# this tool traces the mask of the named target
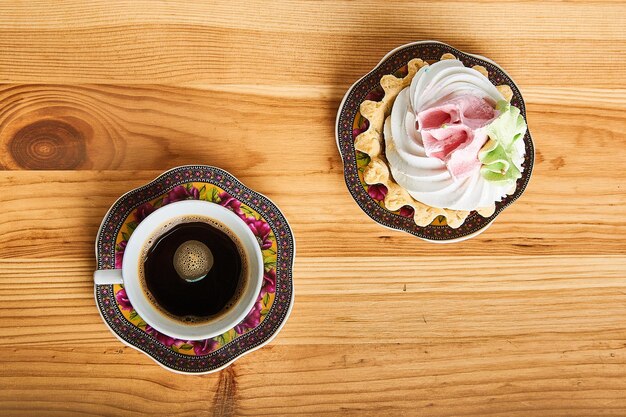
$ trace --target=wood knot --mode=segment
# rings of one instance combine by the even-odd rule
[[[8,145],[8,150],[16,164],[25,169],[36,170],[64,170],[77,169],[86,159],[86,140],[81,131],[66,122],[58,120],[40,120],[23,127],[15,133]]]

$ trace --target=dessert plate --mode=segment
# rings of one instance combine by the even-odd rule
[[[113,333],[124,343],[143,352],[167,369],[181,373],[199,374],[217,371],[227,366],[239,357],[268,343],[280,330],[286,321],[293,304],[293,290],[292,271],[295,252],[295,242],[290,226],[281,211],[266,197],[246,187],[231,174],[218,168],[201,165],[176,167],[164,173],[150,183],[125,194],[116,201],[105,216],[97,235],[95,251],[98,269],[120,268],[126,243],[136,227],[146,216],[171,202],[188,199],[204,200],[228,208],[245,221],[257,239],[262,250],[264,265],[263,285],[253,308],[241,322],[226,332],[214,338],[198,341],[179,340],[158,332],[147,324],[135,311],[127,298],[123,285],[95,285],[95,295],[97,306],[104,321]]]
[[[363,177],[363,170],[369,162],[367,155],[355,150],[354,139],[367,128],[367,120],[360,115],[360,105],[365,100],[379,101],[383,92],[379,82],[384,75],[391,74],[403,77],[406,73],[407,63],[416,57],[429,62],[437,61],[446,53],[452,54],[467,67],[478,65],[485,67],[489,74],[489,80],[495,85],[507,84],[511,87],[513,94],[511,104],[519,108],[524,119],[526,119],[525,105],[519,89],[507,73],[491,60],[480,56],[462,52],[444,43],[433,41],[423,41],[400,46],[386,55],[375,68],[349,88],[339,107],[336,122],[336,139],[338,148],[343,161],[345,182],[352,196],[364,212],[381,225],[406,232],[428,241],[439,242],[452,242],[467,239],[484,231],[502,211],[521,195],[529,182],[534,162],[534,147],[529,130],[524,137],[524,144],[526,152],[522,176],[518,179],[516,191],[496,204],[495,213],[486,218],[473,211],[459,228],[453,228],[447,225],[445,217],[439,216],[429,225],[425,227],[418,226],[411,217],[413,212],[405,208],[397,211],[391,211],[385,208],[383,202],[387,188],[380,184],[370,185],[366,184]]]

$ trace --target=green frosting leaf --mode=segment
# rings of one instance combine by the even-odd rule
[[[519,109],[505,101],[501,101],[497,103],[496,108],[501,114],[487,127],[487,134],[489,139],[481,149],[478,156],[481,163],[482,163],[481,174],[486,180],[502,184],[514,183],[522,174],[512,161],[518,159],[519,155],[514,145],[517,141],[522,139],[526,132],[527,127]]]

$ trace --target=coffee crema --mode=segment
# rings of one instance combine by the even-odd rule
[[[146,242],[143,249],[139,269],[139,280],[145,295],[157,311],[172,319],[185,324],[205,324],[224,316],[238,303],[248,284],[248,263],[241,243],[234,232],[218,221],[204,216],[182,216],[160,226]]]

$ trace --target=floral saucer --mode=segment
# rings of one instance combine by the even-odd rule
[[[457,228],[449,227],[444,216],[438,216],[432,223],[425,227],[418,226],[412,218],[413,212],[412,208],[406,206],[397,211],[391,211],[385,208],[383,201],[388,190],[381,184],[368,185],[363,179],[363,171],[370,161],[368,155],[355,150],[354,139],[368,128],[367,121],[360,113],[360,105],[365,100],[380,101],[384,93],[380,84],[381,78],[389,73],[399,77],[406,75],[408,62],[416,57],[429,62],[437,61],[446,53],[452,54],[468,68],[479,64],[487,69],[490,81],[495,85],[505,84],[511,87],[513,94],[511,103],[520,109],[522,116],[526,119],[525,105],[519,89],[507,73],[495,63],[487,58],[462,52],[446,44],[434,41],[423,41],[400,46],[386,55],[375,68],[349,88],[339,107],[336,122],[336,141],[344,166],[344,178],[351,195],[364,212],[381,225],[406,232],[428,241],[439,242],[450,242],[468,239],[484,231],[504,209],[522,195],[529,181],[534,163],[534,146],[528,130],[524,137],[525,151],[524,170],[517,182],[516,191],[496,204],[495,212],[489,217],[483,217],[476,212],[471,212],[463,224]]]
[[[96,242],[97,269],[120,268],[127,241],[139,223],[152,212],[172,202],[188,199],[203,200],[226,207],[245,221],[257,239],[262,251],[264,262],[263,284],[256,303],[246,318],[228,331],[214,338],[198,341],[179,340],[158,332],[147,324],[134,310],[127,297],[123,285],[95,285],[96,303],[103,319],[112,332],[124,343],[143,352],[164,367],[175,372],[197,374],[214,372],[227,366],[241,356],[266,344],[277,334],[286,321],[293,305],[293,292],[292,271],[295,252],[295,241],[289,225],[281,211],[266,197],[246,187],[232,175],[218,168],[200,165],[192,165],[171,169],[146,185],[128,192],[115,202],[106,215],[100,227]]]

